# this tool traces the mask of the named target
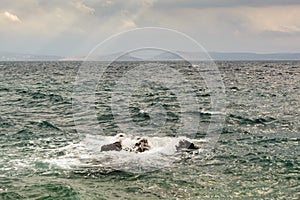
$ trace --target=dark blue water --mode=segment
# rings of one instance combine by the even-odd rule
[[[107,167],[95,167],[95,160],[90,160],[82,168],[82,160],[91,153],[82,150],[80,144],[85,138],[79,133],[80,125],[75,127],[72,106],[73,86],[78,70],[82,63],[78,62],[0,62],[0,199],[298,199],[300,194],[300,151],[299,147],[300,129],[300,84],[300,62],[217,62],[225,87],[227,105],[225,115],[226,119],[219,139],[210,157],[204,162],[196,162],[200,155],[187,155],[180,160],[165,167],[143,173],[132,173],[125,170],[108,169]],[[148,124],[151,117],[145,112],[141,112],[144,106],[154,101],[162,104],[167,111],[165,123],[159,134],[168,137],[173,137],[180,126],[180,105],[176,96],[165,88],[157,85],[152,85],[147,88],[146,95],[137,95],[132,97],[130,110],[134,122],[141,126]],[[95,106],[98,125],[102,127],[104,134],[113,135],[121,131],[113,116],[109,103],[114,81],[121,77],[126,69],[147,64],[143,62],[124,62],[108,69],[97,87]],[[193,75],[182,63],[166,63],[176,69],[182,68],[183,73],[188,75],[198,84],[196,94],[201,109],[190,115],[200,116],[199,129],[194,139],[205,139],[205,131],[209,125],[213,113],[205,111],[210,109],[210,96],[204,81]]]

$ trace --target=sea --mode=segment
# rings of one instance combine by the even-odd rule
[[[107,65],[101,62],[89,63],[105,70],[100,74],[90,73],[94,77],[98,77],[91,88],[88,83],[79,81],[80,71],[85,67],[82,61],[66,61],[12,62],[0,62],[0,199],[84,199],[129,199],[185,199],[290,199],[299,200],[300,193],[300,61],[216,61],[217,75],[221,78],[217,89],[222,98],[218,99],[212,93],[211,83],[200,70],[192,70],[190,65],[182,62],[124,61]],[[101,152],[100,147],[107,138],[112,138],[119,133],[152,138],[156,138],[157,146],[151,153],[113,152]],[[171,152],[168,143],[179,136],[198,143],[200,149],[193,151]],[[154,70],[151,77],[145,78],[146,74],[132,78],[135,69],[141,73],[154,66],[166,67],[176,74],[161,82],[157,80],[162,73]],[[136,88],[125,94],[122,85],[127,83]],[[195,97],[197,105],[193,108],[188,99],[189,96]],[[219,110],[214,110],[215,100],[223,102]],[[180,82],[175,82],[181,78],[185,78]],[[211,128],[218,124],[217,129]]]

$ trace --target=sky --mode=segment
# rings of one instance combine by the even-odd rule
[[[185,33],[199,42],[207,51],[272,53],[279,52],[300,52],[300,0],[294,0],[207,0],[79,0],[0,0],[0,51],[67,56],[84,56],[99,43],[109,37],[120,32],[136,28],[149,27],[160,27],[172,29]]]

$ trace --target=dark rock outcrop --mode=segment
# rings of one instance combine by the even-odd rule
[[[194,145],[194,143],[188,141],[183,139],[184,140],[180,140],[178,144],[178,145],[175,146],[177,151],[184,150],[195,150],[200,149]]]
[[[137,153],[140,152],[144,152],[149,150],[150,148],[149,143],[148,145],[148,140],[146,138],[142,138],[140,139],[139,139],[137,143],[136,142],[133,150],[133,151]]]
[[[101,151],[120,151],[122,150],[122,146],[120,141],[116,141],[118,142],[115,142],[112,144],[103,145],[101,148]]]
[[[101,151],[125,151],[137,153],[141,153],[147,151],[149,151],[152,147],[150,146],[147,138],[143,138],[139,137],[135,139],[137,141],[136,142],[129,146],[125,144],[122,144],[123,140],[125,136],[121,134],[117,136],[117,141],[111,144],[109,144],[101,146]],[[175,145],[176,151],[187,151],[196,150],[200,148],[194,145],[194,143],[184,139],[180,139],[178,143]]]

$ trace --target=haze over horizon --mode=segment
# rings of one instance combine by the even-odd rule
[[[270,53],[284,52],[289,53],[300,52],[300,2],[295,0],[280,1],[276,0],[268,0],[264,1],[254,0],[250,2],[234,0],[227,1],[217,0],[186,1],[180,0],[165,0],[161,1],[153,0],[131,0],[127,1],[115,0],[68,0],[64,1],[28,0],[21,1],[11,0],[2,0],[0,4],[0,51],[63,56],[84,56],[96,45],[110,36],[117,33],[135,28],[150,27],[161,27],[173,29],[184,33],[197,40],[208,52],[235,52]]]

